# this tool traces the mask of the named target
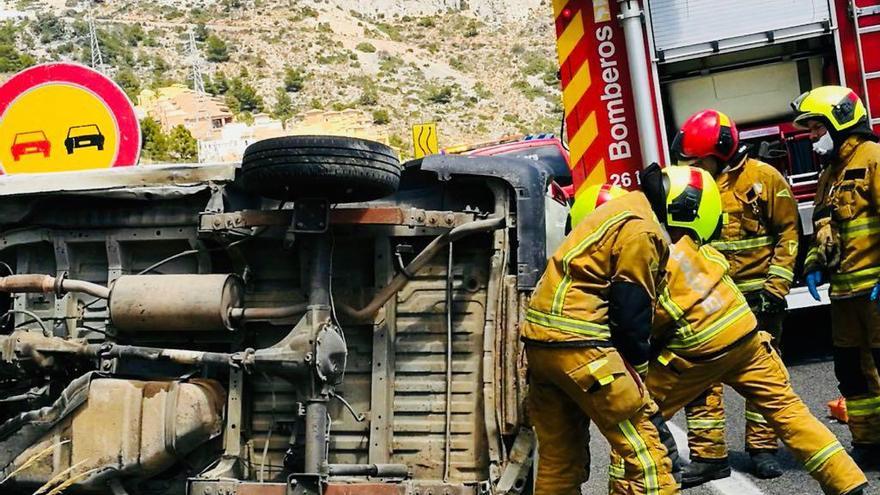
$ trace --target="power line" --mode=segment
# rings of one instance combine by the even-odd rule
[[[205,94],[205,86],[202,74],[202,61],[196,42],[194,30],[191,27],[188,32],[188,53],[190,61],[192,74],[193,88],[200,96]]]
[[[196,129],[200,124],[204,116],[206,93],[204,80],[202,74],[202,59],[196,43],[194,30],[191,26],[188,32],[188,47],[187,45],[188,56],[191,66],[193,89],[196,94],[196,100],[198,108],[196,114]],[[197,162],[201,163],[202,159],[201,152],[201,148],[197,141]]]
[[[91,8],[89,6],[88,13],[88,23],[90,43],[91,61],[91,67],[96,70],[104,74],[108,73],[104,62],[96,32],[95,24]]]

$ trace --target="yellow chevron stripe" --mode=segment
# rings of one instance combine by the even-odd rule
[[[585,60],[584,62],[566,87],[563,92],[563,101],[566,116],[571,114],[577,104],[591,85],[591,80],[589,67],[589,63]]]
[[[578,191],[584,190],[589,187],[596,184],[604,184],[607,180],[604,159],[600,159],[592,169],[588,168],[590,170],[589,174],[582,183],[579,188]],[[575,162],[571,162],[573,166],[577,164]]]
[[[553,4],[554,19],[558,18],[562,11],[569,2],[569,0],[553,0],[552,4]]]
[[[578,42],[584,35],[584,28],[581,10],[576,15],[558,38],[557,43],[558,59],[560,66],[566,61]]]
[[[598,135],[598,126],[595,112],[592,112],[577,131],[573,137],[569,140],[570,152],[570,160],[572,164],[577,164],[592,144]],[[602,180],[603,184],[605,179],[603,176]]]

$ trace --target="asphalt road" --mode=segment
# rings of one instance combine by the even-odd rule
[[[826,309],[811,310],[788,318],[783,339],[783,353],[794,388],[816,417],[829,427],[845,447],[849,448],[850,436],[847,426],[828,418],[827,402],[838,397],[830,351],[830,338],[828,317]],[[732,479],[716,482],[682,491],[689,495],[749,495],[753,494],[782,495],[821,495],[822,491],[781,443],[779,457],[785,472],[783,476],[774,480],[760,480],[748,474],[750,461],[744,450],[744,401],[734,390],[725,387],[725,398],[727,417],[726,433],[731,454],[731,463],[735,472]],[[607,493],[608,445],[602,436],[593,427],[591,438],[592,475],[590,481],[583,486],[582,493],[593,495]],[[874,495],[880,495],[880,470],[866,471],[870,486],[866,493]],[[671,422],[678,427],[678,439],[682,439],[686,427],[683,413],[679,413]],[[687,449],[684,441],[678,440],[680,452]]]

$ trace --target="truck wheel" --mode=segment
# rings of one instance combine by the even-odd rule
[[[293,200],[300,198],[325,198],[332,203],[361,202],[380,198],[397,191],[400,179],[400,164],[396,154],[392,149],[380,143],[356,138],[328,136],[287,136],[263,140],[249,146],[244,152],[241,174],[241,183],[246,190],[272,199]]]

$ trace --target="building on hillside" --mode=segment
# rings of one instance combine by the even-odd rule
[[[246,147],[259,140],[288,135],[331,135],[356,137],[373,140],[387,144],[389,136],[379,133],[372,123],[372,119],[367,112],[353,109],[340,111],[331,111],[311,110],[301,114],[288,121],[286,130],[281,122],[263,114],[256,115],[252,124],[236,123],[223,126],[219,131],[219,135],[216,139],[199,140],[199,161],[203,163],[223,163],[240,161]]]
[[[198,145],[199,163],[227,163],[240,161],[246,147],[257,141],[290,134],[283,127],[281,122],[262,113],[254,116],[254,121],[250,124],[239,122],[228,124],[219,129],[214,138],[210,139],[199,140]]]
[[[332,111],[310,110],[299,115],[290,123],[291,134],[303,135],[310,134],[351,136],[381,142],[387,144],[388,136],[381,133],[373,124],[372,117],[365,111],[353,109],[347,109],[340,111]]]
[[[26,12],[18,10],[10,9],[0,9],[0,21],[15,21],[31,19],[36,18],[35,13],[31,12]]]
[[[233,115],[228,108],[222,98],[209,95],[199,94],[183,85],[176,84],[154,90],[143,90],[138,96],[137,108],[139,113],[156,119],[166,132],[178,125],[184,125],[197,140],[215,139],[220,135],[219,131],[225,126],[233,122]]]

